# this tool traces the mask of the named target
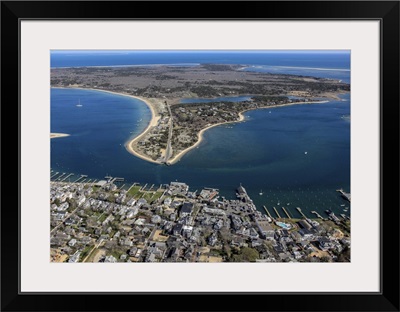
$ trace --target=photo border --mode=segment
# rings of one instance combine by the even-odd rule
[[[200,299],[204,300],[203,296],[220,296],[217,306],[203,303],[196,306],[195,310],[260,310],[323,311],[331,310],[399,311],[399,210],[398,186],[399,170],[399,107],[399,5],[398,1],[374,2],[285,2],[229,3],[241,13],[241,18],[225,18],[222,20],[337,20],[366,19],[381,20],[381,90],[380,151],[381,183],[380,187],[381,215],[381,239],[385,238],[385,244],[381,243],[381,292],[375,294],[353,293],[345,294],[310,293],[221,293],[149,293],[131,294],[134,298],[120,296],[128,293],[71,293],[61,294],[31,293],[27,295],[20,292],[18,270],[19,264],[15,261],[19,251],[18,244],[20,229],[16,232],[15,224],[19,219],[19,210],[8,209],[15,206],[5,194],[13,194],[12,185],[3,183],[1,205],[1,279],[2,310],[7,311],[23,310],[28,311],[91,310],[116,311],[138,307],[142,310],[171,310],[165,303],[165,296],[190,296],[193,300]],[[41,20],[84,19],[96,20],[125,19],[132,19],[129,12],[135,11],[135,19],[154,20],[220,20],[227,12],[220,12],[213,6],[202,3],[198,11],[190,13],[196,17],[170,19],[164,16],[146,18],[147,13],[155,6],[153,2],[1,2],[2,66],[2,115],[4,135],[4,117],[18,112],[18,148],[13,150],[18,150],[18,205],[21,206],[21,122],[20,85],[16,85],[20,70],[19,28],[21,20],[37,19]],[[244,300],[233,300],[232,295],[245,296],[253,302],[250,307]],[[157,6],[176,7],[188,4],[163,2]],[[97,297],[104,294],[117,297],[106,302]],[[172,310],[191,310],[189,306],[173,306]],[[3,167],[4,177],[14,174],[7,168]],[[382,211],[384,205],[390,209],[390,216]],[[18,98],[19,105],[14,107],[3,103],[15,103]],[[385,178],[385,198],[383,198],[383,188]],[[7,155],[12,148],[7,144]],[[151,298],[151,305],[146,304]]]

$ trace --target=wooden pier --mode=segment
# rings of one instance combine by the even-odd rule
[[[351,199],[351,194],[349,193],[344,192],[343,189],[339,189],[335,191],[339,192],[342,196],[342,197],[349,201],[350,203]]]
[[[297,207],[296,208],[302,216],[306,219],[307,219],[307,218],[302,211],[301,208]]]
[[[291,217],[288,212],[285,208],[286,207],[282,207],[282,209],[289,219],[291,219]]]
[[[311,211],[312,214],[314,214],[319,218],[323,220],[325,219],[319,214],[319,213],[315,211]]]
[[[87,175],[82,175],[72,183],[76,183],[80,180],[87,177]]]
[[[68,179],[68,178],[74,174],[71,174],[73,173],[69,174],[60,181],[62,182]]]
[[[60,176],[59,175],[55,181],[60,181],[61,179],[66,173],[62,173]]]
[[[278,218],[282,218],[281,217],[276,208],[274,206],[273,208],[275,212],[278,217]]]
[[[267,214],[272,220],[273,218],[268,210],[265,205],[263,207]]]

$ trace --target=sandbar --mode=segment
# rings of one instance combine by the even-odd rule
[[[70,134],[60,133],[50,133],[50,139],[57,138],[66,137],[70,136]]]

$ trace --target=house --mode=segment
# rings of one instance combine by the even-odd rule
[[[183,227],[183,225],[181,224],[176,224],[173,228],[173,235],[175,235],[176,236],[181,234]]]
[[[193,230],[193,227],[191,226],[183,225],[182,230],[182,234],[183,236],[188,238],[190,237]]]
[[[110,255],[111,256],[106,256],[104,262],[107,263],[113,263],[117,262],[117,260],[114,256]]]
[[[161,218],[159,215],[153,215],[152,219],[151,217],[151,222],[155,224],[156,224],[160,223],[162,219]]]
[[[302,229],[304,229],[311,230],[312,226],[310,223],[305,220],[301,220],[299,221],[298,222],[298,223]]]
[[[215,232],[211,234],[208,239],[208,243],[210,246],[214,246],[218,240],[217,237],[216,233]]]
[[[78,251],[77,251],[69,258],[68,262],[71,263],[75,263],[79,261],[79,258],[81,253]]]
[[[132,247],[129,251],[129,255],[133,257],[135,256],[138,250],[138,248],[136,247]]]
[[[256,224],[259,231],[262,237],[270,239],[272,238],[272,239],[274,238],[274,234],[275,232],[273,228],[268,221],[269,220],[256,220]]]
[[[180,211],[180,216],[181,218],[186,216],[191,215],[191,214],[193,210],[193,205],[194,207],[193,203],[185,202],[181,208]]]
[[[170,197],[166,197],[168,198],[165,198],[164,203],[167,207],[168,206],[172,203],[172,199]]]
[[[326,237],[320,237],[318,240],[320,250],[326,251],[332,248],[333,246],[333,242],[332,244],[331,240]]]

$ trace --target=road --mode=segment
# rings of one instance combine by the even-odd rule
[[[50,231],[50,235],[51,234],[61,225],[69,218],[73,215],[74,215],[77,210],[79,207],[79,206],[69,214],[67,214],[67,216],[55,227]]]
[[[169,123],[169,131],[167,143],[165,155],[165,162],[167,165],[168,161],[172,155],[172,148],[171,144],[173,127],[172,116],[171,110],[169,105],[166,100],[165,103],[169,113],[170,118]]]

